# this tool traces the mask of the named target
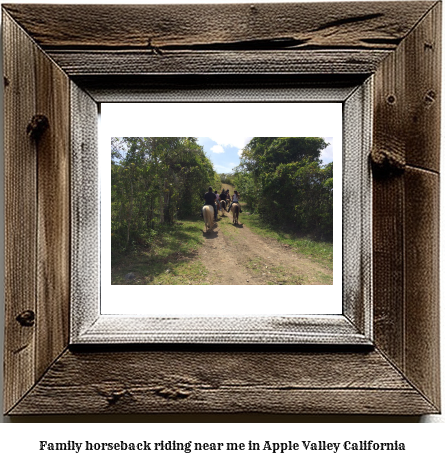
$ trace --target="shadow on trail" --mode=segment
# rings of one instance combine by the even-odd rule
[[[218,238],[218,232],[220,231],[216,230],[216,231],[213,229],[208,232],[203,232],[202,234],[205,239],[214,239]]]

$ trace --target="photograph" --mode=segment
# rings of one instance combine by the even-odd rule
[[[111,283],[117,285],[194,285],[198,284],[237,285],[333,285],[333,162],[332,137],[245,137],[228,135],[224,139],[208,137],[113,137],[111,143]]]

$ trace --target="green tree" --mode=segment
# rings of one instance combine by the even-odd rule
[[[201,196],[209,184],[220,178],[216,174],[210,161],[205,155],[202,147],[198,145],[196,138],[148,137],[127,137],[111,139],[112,200],[112,246],[125,249],[133,242],[148,246],[151,239],[165,223],[172,223],[179,217],[186,216],[198,211],[202,204]]]
[[[258,137],[252,139],[243,151],[240,165],[236,171],[236,185],[246,201],[268,222],[291,228],[297,231],[328,239],[332,239],[333,210],[333,163],[323,166],[320,156],[322,150],[326,148],[328,144],[321,138],[310,137],[304,138],[264,138]]]

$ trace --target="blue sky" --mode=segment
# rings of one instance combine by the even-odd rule
[[[198,137],[198,143],[203,146],[206,154],[212,162],[216,171],[219,173],[230,173],[239,163],[241,153],[243,148],[253,137],[225,136],[219,137]],[[330,145],[322,152],[321,157],[325,164],[333,161],[333,137],[323,137]]]

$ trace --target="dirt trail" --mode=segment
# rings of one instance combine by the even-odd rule
[[[203,235],[205,239],[204,244],[200,249],[197,257],[205,266],[210,273],[211,280],[214,284],[247,285],[274,284],[332,284],[332,271],[293,251],[290,246],[281,244],[275,240],[259,236],[241,223],[244,213],[239,216],[240,224],[236,226],[232,224],[232,214],[226,212],[224,217],[219,216],[211,232]]]

